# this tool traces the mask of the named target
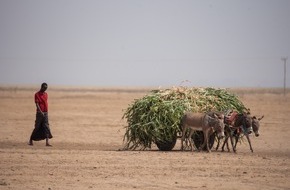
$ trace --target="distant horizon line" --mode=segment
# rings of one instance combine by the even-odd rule
[[[58,85],[52,84],[52,85],[48,83],[48,90],[57,91],[63,91],[61,90],[68,91],[80,90],[95,91],[105,91],[118,90],[141,91],[139,90],[144,91],[156,89],[165,89],[177,87],[198,88],[210,88],[223,89],[244,90],[270,90],[279,91],[283,92],[284,88],[282,87],[264,87],[242,86],[221,87],[211,86],[206,86],[184,85],[180,85],[164,86],[158,85],[160,86],[147,86],[141,85],[137,86],[133,85],[83,85]],[[40,84],[6,84],[0,83],[0,90],[34,90],[40,88]],[[290,91],[290,88],[286,88],[286,91]]]

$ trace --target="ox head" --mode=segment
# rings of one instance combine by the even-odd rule
[[[211,117],[210,116],[211,120],[210,124],[214,129],[216,132],[217,130],[218,136],[219,139],[224,137],[225,136],[224,131],[225,126],[224,121],[224,114],[213,113]]]
[[[252,119],[252,124],[253,130],[255,134],[256,138],[257,137],[260,135],[259,132],[260,122],[259,121],[264,118],[264,114],[262,117],[258,118],[255,117],[257,116],[253,116]]]

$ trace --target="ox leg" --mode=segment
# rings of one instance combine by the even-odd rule
[[[248,133],[246,136],[246,137],[248,141],[250,148],[250,149],[253,154],[253,151],[250,138]]]

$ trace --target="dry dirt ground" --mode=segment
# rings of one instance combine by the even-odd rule
[[[290,93],[286,97],[271,90],[239,90],[235,91],[246,106],[250,108],[254,116],[266,115],[261,122],[260,137],[251,137],[254,150],[252,154],[246,142],[239,144],[237,153],[230,152],[212,151],[212,153],[200,152],[180,151],[180,141],[179,139],[173,151],[165,152],[160,151],[154,146],[152,150],[140,151],[119,151],[123,146],[124,127],[125,123],[122,119],[123,112],[133,100],[143,96],[149,91],[137,89],[104,89],[82,88],[49,88],[49,117],[50,125],[54,138],[50,141],[54,147],[46,147],[44,141],[35,142],[33,146],[28,146],[27,143],[34,126],[35,115],[34,92],[39,88],[21,88],[2,86],[0,90],[0,190],[13,189],[44,189],[48,190],[63,189],[151,189],[240,189],[245,190],[290,189]]]

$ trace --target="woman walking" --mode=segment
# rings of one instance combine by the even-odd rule
[[[53,137],[52,136],[49,126],[48,117],[48,95],[46,92],[48,86],[46,83],[42,83],[41,88],[38,92],[36,92],[34,97],[36,106],[36,116],[35,125],[34,129],[32,133],[28,144],[32,146],[33,145],[33,141],[37,141],[46,139],[46,146],[51,146],[49,143],[49,139]]]

